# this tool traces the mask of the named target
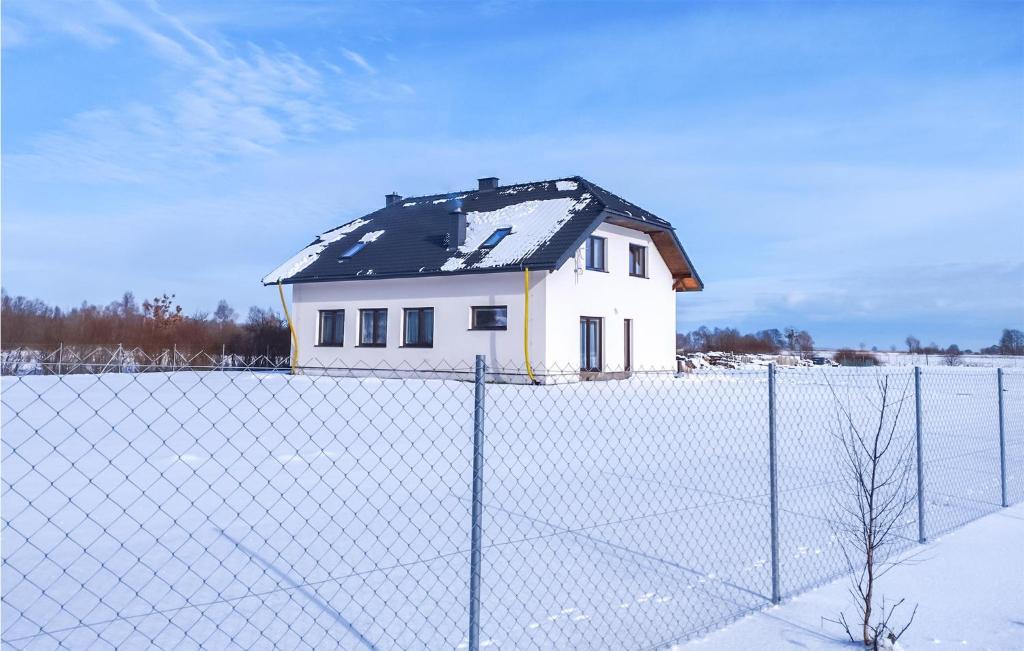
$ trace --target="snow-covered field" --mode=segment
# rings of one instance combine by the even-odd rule
[[[465,648],[468,610],[473,384],[455,381],[291,377],[270,373],[180,372],[172,373],[5,377],[2,384],[3,643],[10,648],[117,646],[248,648]],[[765,605],[770,595],[767,382],[760,370],[673,376],[639,374],[628,380],[549,386],[487,385],[481,626],[483,643],[494,648],[657,648],[711,630]],[[845,570],[828,525],[842,480],[830,432],[836,413],[833,391],[865,427],[872,419],[877,370],[804,368],[779,370],[778,383],[781,588],[788,595],[825,582]],[[938,534],[1000,508],[996,378],[990,369],[927,369],[923,383],[927,531]],[[1024,500],[1024,372],[1006,373],[1009,500]],[[883,368],[906,398],[900,429],[913,436],[912,373],[907,369]],[[904,528],[907,548],[917,543],[914,518]]]
[[[902,624],[916,605],[918,609],[912,625],[899,641],[900,649],[945,649],[995,651],[1024,649],[1024,564],[1020,541],[1024,539],[1024,504],[1018,504],[978,521],[926,545],[910,548],[899,565],[879,579],[879,588],[887,597],[887,604],[904,597]],[[760,613],[756,613],[723,629],[680,646],[678,651],[774,651],[814,649],[853,650],[840,627],[822,618],[837,619],[839,611],[853,612],[846,579],[839,580]]]
[[[914,354],[903,352],[879,352],[874,354],[887,366],[948,366],[945,356],[932,354]],[[1018,369],[1024,369],[1024,356],[1006,355],[999,355],[965,354],[960,357],[959,366],[972,367]]]

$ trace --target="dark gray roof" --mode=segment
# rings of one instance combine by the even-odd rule
[[[578,176],[561,179],[504,186],[491,190],[479,190],[406,198],[320,235],[302,251],[262,279],[265,284],[444,275],[519,270],[552,270],[561,266],[603,220],[651,233],[660,233],[662,241],[674,243],[674,257],[684,259],[687,269],[672,270],[677,277],[691,277],[700,283],[674,233],[670,223]],[[465,245],[453,252],[447,248],[452,219],[451,213],[457,204],[466,213],[468,225]],[[479,248],[484,239],[500,227],[511,227],[513,232],[492,249]],[[348,258],[340,257],[358,241],[368,242],[359,252]]]

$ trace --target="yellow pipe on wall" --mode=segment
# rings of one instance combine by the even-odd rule
[[[292,374],[294,374],[296,369],[299,350],[297,336],[286,303],[281,280],[279,278],[278,285],[280,298],[285,317],[287,321],[293,345],[293,352],[291,356],[291,363],[290,365]]]
[[[529,378],[534,384],[538,384],[533,372],[529,355],[529,269],[524,267],[524,357],[526,370]]]

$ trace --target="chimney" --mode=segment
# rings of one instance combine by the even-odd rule
[[[478,179],[478,191],[489,191],[494,190],[498,187],[499,183],[499,179],[496,177],[487,177]]]
[[[390,193],[385,196],[386,200],[386,207],[389,207],[398,202],[402,199],[402,196],[394,192]]]
[[[461,202],[457,201],[454,208],[449,213],[449,229],[446,235],[446,247],[448,251],[454,251],[466,241],[467,218],[461,207]]]

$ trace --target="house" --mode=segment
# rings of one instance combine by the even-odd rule
[[[570,178],[502,186],[495,177],[479,179],[477,190],[408,198],[389,193],[382,208],[324,233],[262,280],[266,285],[292,284],[291,316],[297,342],[296,366],[343,368],[465,368],[477,354],[486,354],[489,366],[538,381],[609,377],[641,369],[674,369],[677,292],[700,291],[703,285],[670,223],[583,178]]]

